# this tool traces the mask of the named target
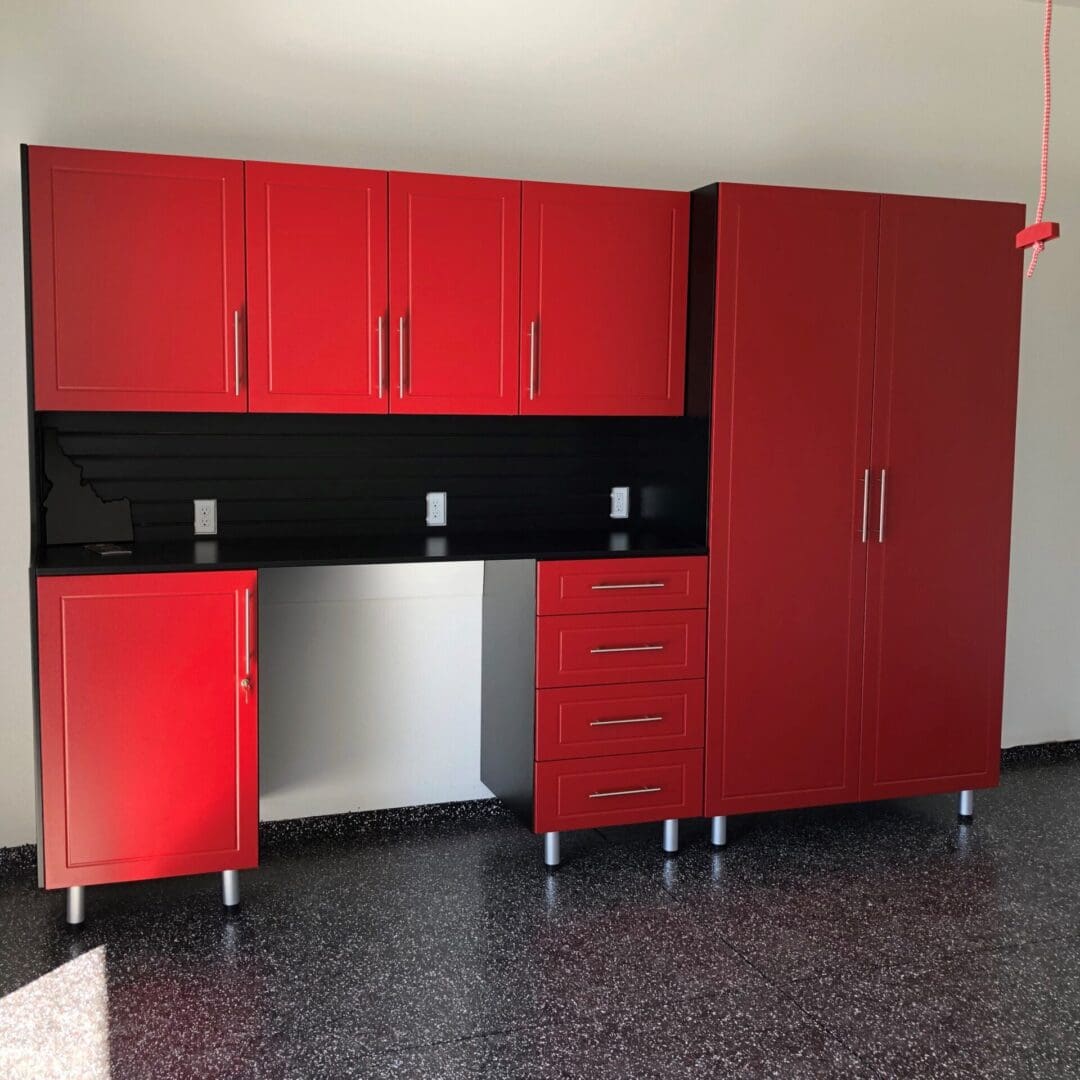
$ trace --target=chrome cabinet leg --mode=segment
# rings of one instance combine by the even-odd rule
[[[663,821],[663,850],[667,853],[676,853],[679,849],[679,823],[678,819],[667,819]]]
[[[962,790],[959,794],[959,801],[958,812],[960,817],[965,818],[969,818],[973,817],[974,803],[974,790]]]
[[[546,866],[551,867],[557,867],[560,863],[560,834],[557,830],[553,832],[548,832],[544,834],[544,861]]]
[[[710,838],[712,846],[719,847],[727,846],[727,816],[714,816],[711,820],[711,833]]]
[[[85,886],[71,886],[66,891],[66,920],[68,924],[73,926],[82,924],[85,916]]]
[[[239,872],[235,870],[227,870],[222,872],[222,890],[224,906],[228,908],[236,907],[240,902],[240,891]]]

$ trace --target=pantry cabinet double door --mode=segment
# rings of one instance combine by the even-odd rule
[[[462,177],[31,147],[28,157],[36,408],[40,409],[377,413],[678,415],[683,412],[689,198],[686,194]]]
[[[721,184],[710,540],[710,602],[706,813],[712,815],[986,787],[998,774],[1010,527],[1021,267],[1012,239],[1023,223],[1023,206]]]

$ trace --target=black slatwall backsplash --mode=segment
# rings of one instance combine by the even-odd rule
[[[400,534],[424,532],[424,493],[435,490],[448,492],[448,532],[584,531],[609,528],[609,489],[623,483],[633,488],[631,523],[705,538],[708,421],[702,418],[430,417],[115,413],[48,413],[39,415],[39,428],[46,443],[45,524],[45,543],[117,539],[99,534],[85,489],[114,512],[127,499],[135,541],[182,539],[192,536],[193,498],[217,498],[219,536],[245,538]]]

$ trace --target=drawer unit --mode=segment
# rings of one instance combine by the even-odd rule
[[[699,815],[703,805],[707,557],[654,557],[490,564],[485,568],[481,780],[544,839],[544,861],[550,868],[560,864],[560,831],[661,821],[664,852],[678,851],[678,819]]]
[[[537,614],[541,616],[554,615],[702,608],[706,606],[707,576],[707,558],[695,557],[604,559],[541,562],[538,566],[537,591]]]
[[[540,617],[537,621],[537,684],[540,688],[704,677],[705,660],[705,611],[674,611],[596,614]]]
[[[534,830],[544,832],[646,822],[700,815],[702,811],[702,786],[703,752],[699,749],[536,763]]]
[[[704,729],[704,681],[698,679],[653,683],[637,683],[537,690],[536,699],[536,761],[686,749],[703,746]]]

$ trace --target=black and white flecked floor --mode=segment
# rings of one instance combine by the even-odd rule
[[[231,1078],[519,1078],[844,1077],[1080,1077],[1080,744],[1051,753],[1012,753],[999,791],[977,795],[975,823],[959,825],[953,798],[937,798],[732,819],[728,850],[712,853],[701,822],[684,823],[682,853],[663,857],[658,826],[564,835],[562,869],[550,875],[541,866],[540,843],[491,804],[462,804],[439,813],[389,812],[265,827],[263,868],[243,876],[244,904],[235,916],[222,914],[217,878],[201,878],[87,890],[87,924],[74,933],[63,926],[62,896],[38,893],[26,853],[0,857],[0,1072],[4,1077]]]

